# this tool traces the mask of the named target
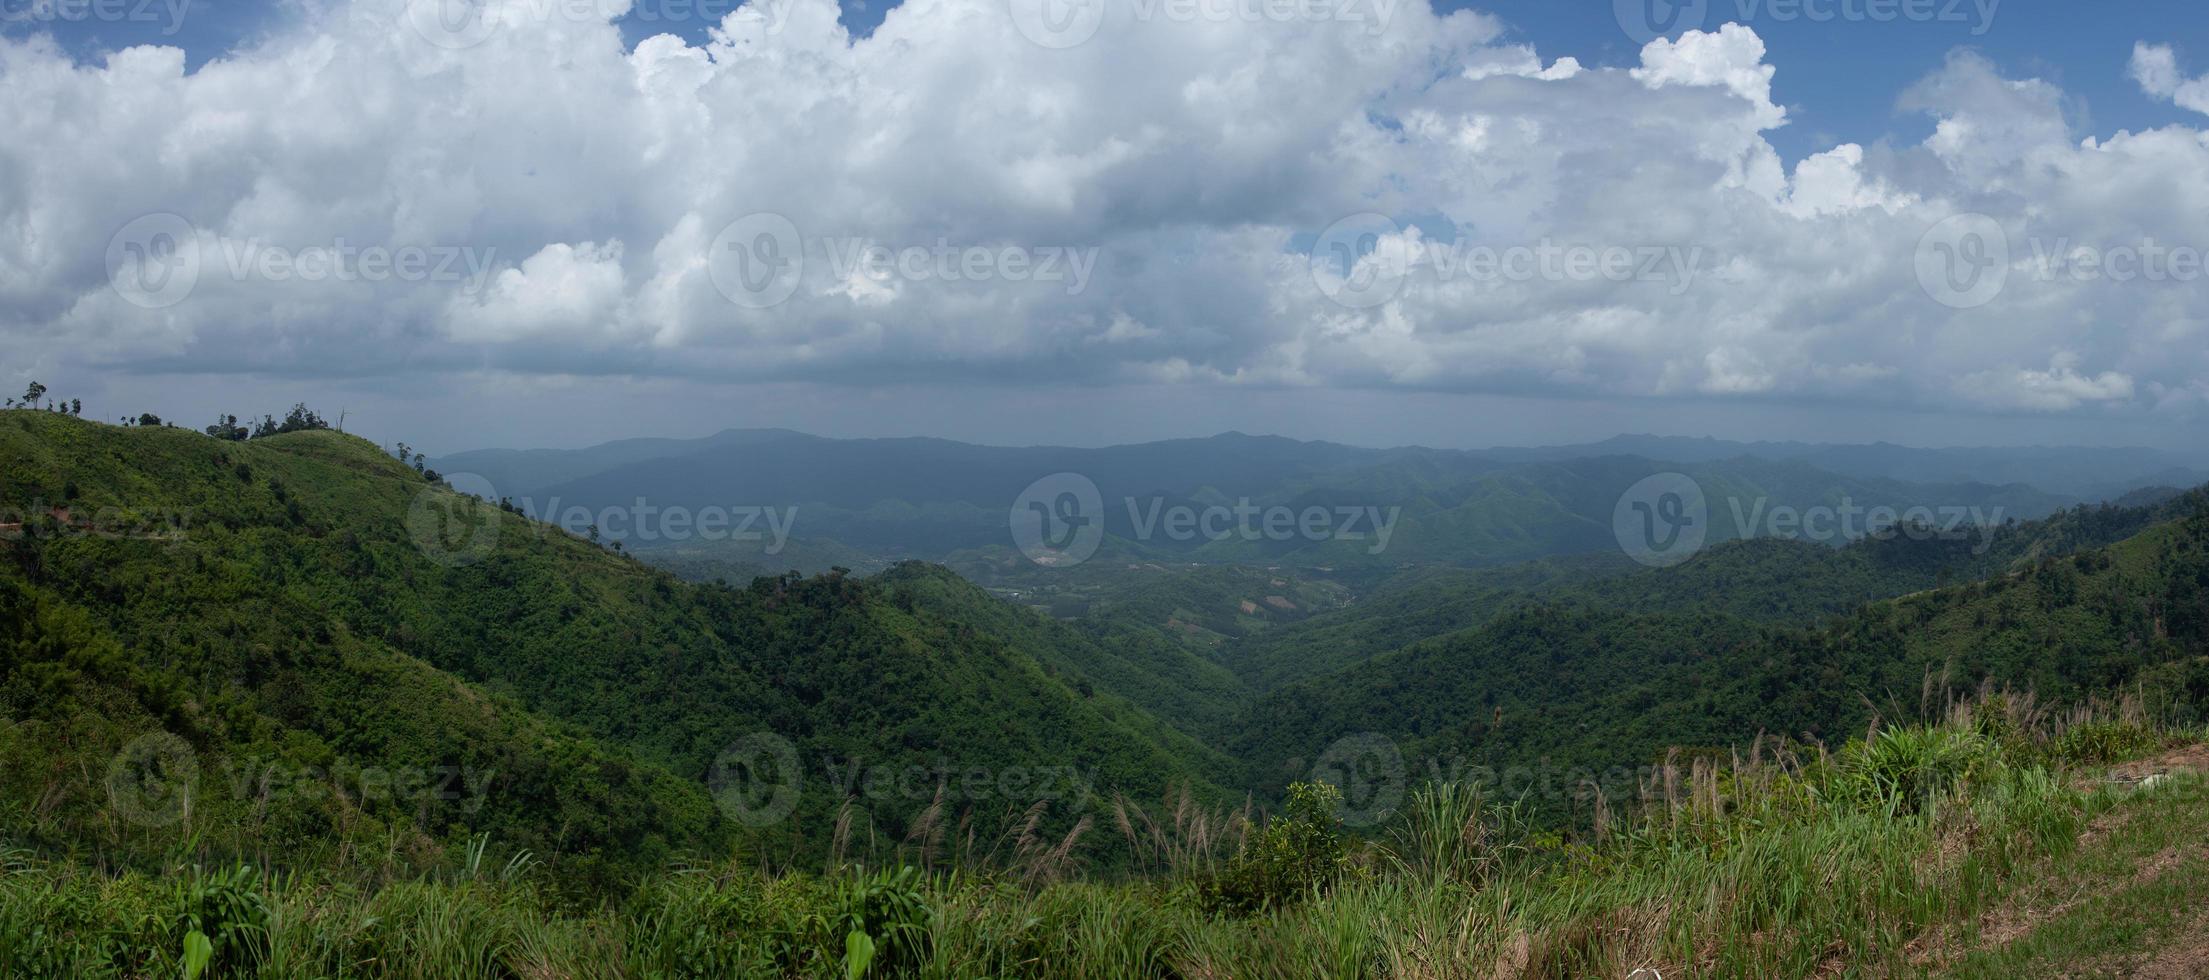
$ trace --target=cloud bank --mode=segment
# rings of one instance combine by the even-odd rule
[[[1761,39],[1737,24],[1650,43],[1632,66],[1590,67],[1504,42],[1496,18],[1404,0],[1215,19],[1107,0],[1093,24],[1040,20],[1030,0],[908,0],[863,39],[846,33],[833,0],[772,0],[733,11],[701,46],[665,34],[625,47],[611,5],[507,0],[457,27],[398,0],[358,0],[188,72],[179,50],[140,46],[82,65],[41,39],[0,40],[0,225],[0,336],[32,367],[366,376],[492,370],[526,376],[625,375],[711,381],[1154,383],[1439,390],[1604,398],[1806,399],[1967,411],[2198,417],[2209,400],[2208,135],[2188,126],[2096,136],[2076,131],[2062,90],[1962,52],[1898,99],[1936,124],[1922,145],[1835,146],[1788,167],[1765,137],[1787,121]],[[2209,93],[2168,48],[2141,44],[2130,73],[2149,94],[2209,113]]]

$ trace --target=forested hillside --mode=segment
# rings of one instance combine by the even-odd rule
[[[1866,538],[1841,548],[1800,540],[1762,538],[1716,544],[1675,568],[1647,568],[1614,551],[1480,569],[1419,568],[1385,580],[1365,600],[1344,609],[1253,635],[1221,649],[1222,661],[1259,692],[1302,680],[1323,677],[1409,643],[1483,624],[1509,605],[1531,595],[1574,601],[1606,611],[1650,613],[1714,612],[1763,622],[1805,625],[1853,611],[1868,602],[2004,574],[2037,560],[2109,545],[2157,523],[2183,517],[2203,505],[2204,492],[2143,494],[2129,505],[2081,505],[2038,520],[2011,522],[1963,537],[1901,533]]]
[[[363,818],[418,851],[486,831],[502,846],[532,850],[595,888],[681,852],[718,853],[734,847],[769,858],[825,849],[846,796],[859,796],[861,832],[903,836],[948,774],[974,767],[1039,773],[1009,794],[998,787],[944,802],[949,817],[971,808],[995,830],[1047,796],[1046,826],[1064,827],[1110,790],[1155,797],[1169,786],[1232,782],[1222,759],[1130,703],[1079,679],[1115,669],[1100,652],[1038,641],[1032,624],[945,572],[916,569],[870,582],[844,576],[762,578],[742,586],[692,585],[578,538],[440,488],[363,441],[320,430],[233,443],[169,428],[120,428],[37,413],[0,414],[0,494],[27,517],[0,547],[0,600],[11,613],[0,683],[13,724],[3,734],[11,794],[42,802],[35,813],[9,812],[27,837],[50,847],[147,854],[179,839],[293,855],[312,845],[363,847]],[[114,819],[102,781],[119,750],[167,731],[199,762],[190,819],[147,828]],[[223,766],[251,761],[255,770],[340,783],[339,772],[461,768],[489,779],[469,807],[427,805],[420,794],[378,805],[331,792],[281,794],[281,805],[260,807],[253,784],[216,778]],[[707,788],[732,747],[789,746],[803,780],[790,817],[739,827],[709,802]],[[893,792],[833,781],[912,772]]]
[[[1986,579],[1872,603],[1816,625],[1795,625],[1728,612],[1726,603],[1695,604],[1663,582],[1692,565],[1660,572],[1647,592],[1623,588],[1630,578],[1602,579],[1593,590],[1497,597],[1504,611],[1484,624],[1377,654],[1346,670],[1281,687],[1254,703],[1233,744],[1261,786],[1308,765],[1338,739],[1372,732],[1391,739],[1416,777],[1439,765],[1593,772],[1650,765],[1671,748],[1729,750],[1761,734],[1837,744],[1879,718],[1918,718],[1957,693],[2005,687],[2060,704],[2134,688],[2169,716],[2194,723],[2209,704],[2209,495],[2195,492],[2142,513],[2082,512],[2019,535],[2012,551],[2120,533],[2153,516],[2181,514],[2112,545],[2060,557],[2028,557]],[[1679,580],[1692,585],[1704,574],[1735,575],[1731,559]],[[1752,558],[1767,547],[1755,544],[1732,550],[1734,558]],[[1944,575],[1937,562],[1919,574]]]

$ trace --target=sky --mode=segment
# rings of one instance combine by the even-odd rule
[[[1592,440],[1623,432],[1909,444],[2129,444],[2209,453],[2209,23],[2195,3],[2033,4],[1938,0],[1636,0],[1432,6],[1422,0],[917,0],[893,8],[827,1],[385,0],[257,4],[195,0],[0,1],[0,389],[41,381],[103,419],[149,411],[190,426],[307,403],[369,437],[441,452],[777,426],[836,436],[925,434],[998,444],[1102,444],[1240,430],[1372,445],[1518,445]]]

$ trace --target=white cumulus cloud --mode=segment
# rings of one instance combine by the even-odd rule
[[[504,370],[529,375],[859,382],[1053,381],[1404,388],[1623,397],[1847,399],[1935,409],[2200,413],[2209,290],[2194,280],[2043,275],[2033,256],[2076,246],[2209,246],[2209,140],[2196,128],[2086,134],[2061,88],[1962,53],[1899,98],[1935,123],[1923,144],[1835,145],[1788,166],[1766,137],[1786,122],[1762,39],[1739,24],[1649,43],[1630,66],[1589,66],[1510,42],[1496,17],[1404,0],[1383,20],[1146,21],[1115,0],[1094,36],[1066,48],[1035,44],[1000,0],[907,0],[865,38],[847,33],[832,0],[779,0],[733,12],[699,45],[662,35],[629,47],[606,15],[568,17],[560,4],[506,4],[476,44],[430,44],[399,0],[352,0],[188,71],[177,49],[138,47],[82,64],[39,37],[0,40],[0,319],[18,363],[283,374]],[[182,300],[148,309],[110,286],[111,244],[134,218],[176,214],[205,248],[246,241],[291,251],[345,243],[493,256],[484,278],[278,281],[210,259]],[[1928,232],[1955,214],[1986,215],[2010,258],[1992,295],[1955,305],[1922,277]],[[1410,264],[1312,262],[1339,220],[1379,214]],[[2185,78],[2171,49],[2142,44],[2131,73],[2149,93],[2201,110],[2203,81]],[[882,277],[845,267],[855,241],[928,258]],[[1342,303],[1343,272],[1381,284],[1369,302]],[[726,232],[758,214],[785,220],[792,235]]]

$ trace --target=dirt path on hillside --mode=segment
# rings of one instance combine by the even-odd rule
[[[2186,934],[2164,948],[2130,975],[2143,980],[2195,980],[2209,976],[2209,918],[2196,921]]]
[[[2040,894],[2038,903],[2025,893],[2016,896],[1981,915],[1978,950],[2000,949],[2034,932],[2041,926],[2076,910],[2094,895],[2153,882],[2191,858],[2209,860],[2209,843],[2195,842],[2166,848],[2138,864],[2122,881],[2080,882],[2056,894]],[[2147,950],[2082,964],[2058,975],[2076,977],[2209,978],[2209,915],[2197,917]],[[2120,764],[2098,774],[2082,774],[2074,783],[2083,792],[2105,782],[2140,788],[2177,773],[2209,773],[2209,745],[2189,744],[2143,759]],[[1969,951],[1947,944],[1950,937],[1935,935],[1913,941],[1910,960],[1921,968],[1943,966]],[[2099,816],[2080,831],[2078,846],[2086,849],[2119,832],[2140,812],[2122,808]]]
[[[2167,751],[2159,755],[2113,767],[2109,776],[2115,780],[2136,782],[2153,776],[2179,772],[2209,772],[2209,745],[2191,744]]]
[[[2107,957],[2058,974],[2066,978],[2099,978],[2124,977],[2139,980],[2198,980],[2209,975],[2209,917],[2197,917],[2177,933],[2150,950],[2119,957]]]

